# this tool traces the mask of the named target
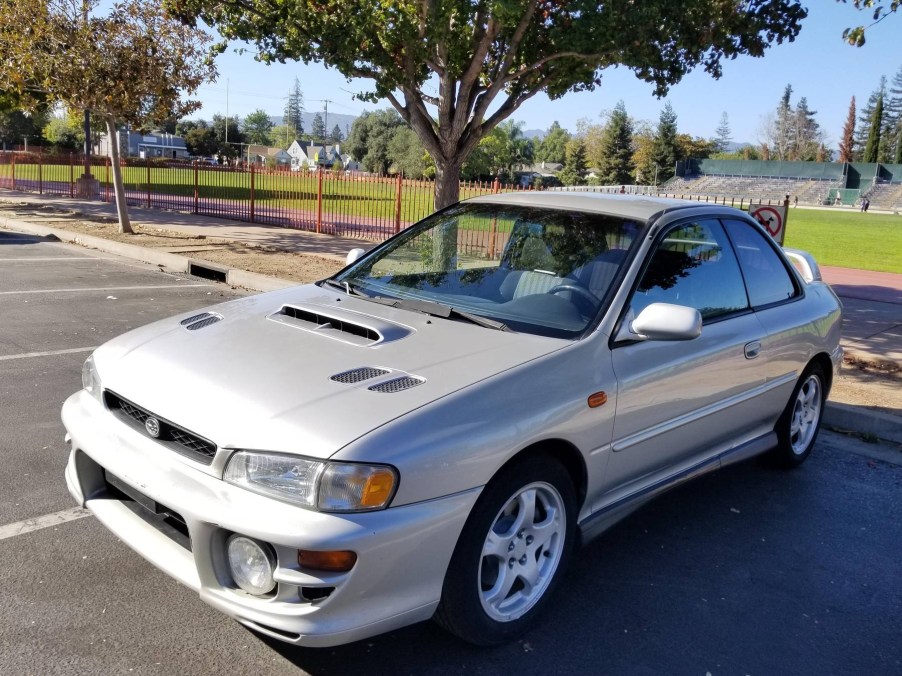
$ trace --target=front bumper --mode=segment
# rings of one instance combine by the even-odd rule
[[[172,452],[118,420],[83,390],[66,400],[61,413],[72,447],[66,471],[67,486],[77,502],[88,509],[120,539],[157,567],[198,592],[203,600],[248,626],[278,639],[306,646],[332,646],[357,640],[430,618],[438,602],[447,565],[464,524],[479,493],[479,489],[428,501],[371,513],[345,515],[325,514],[293,506],[222,482],[210,469]],[[268,597],[256,597],[239,590],[231,579],[225,554],[225,540],[234,532],[272,544],[277,560],[275,593]],[[354,550],[359,558],[353,569],[343,574],[301,569],[297,561],[297,550]],[[173,537],[152,513],[109,486],[108,473],[147,502],[180,518],[190,539]]]

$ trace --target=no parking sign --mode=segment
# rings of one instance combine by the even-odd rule
[[[782,246],[785,234],[785,228],[787,207],[782,205],[764,205],[751,203],[749,206],[749,214],[758,221],[777,242]]]

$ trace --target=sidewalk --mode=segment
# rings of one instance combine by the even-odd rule
[[[844,302],[843,343],[848,358],[891,372],[902,372],[902,274],[884,273],[823,266],[821,270],[824,278]],[[201,235],[208,237],[343,260],[352,248],[370,249],[377,243],[364,240],[344,238],[275,226],[259,225],[176,212],[130,207],[130,215],[134,223],[194,236]],[[864,407],[833,404],[831,410],[836,416],[835,426],[875,434],[902,444],[902,426],[897,415],[877,414],[861,418]],[[0,190],[0,201],[24,203],[82,213],[87,217],[117,218],[114,205]],[[234,269],[228,277],[230,283],[261,291],[287,286],[290,282]],[[183,270],[189,270],[188,259],[170,253],[152,252],[155,256],[140,252],[141,247],[110,242],[108,251],[122,255],[129,255],[163,265],[160,257],[184,261]],[[0,226],[12,228],[20,226],[12,219],[0,220]],[[98,240],[80,235],[78,241],[91,239],[90,246],[98,246]]]

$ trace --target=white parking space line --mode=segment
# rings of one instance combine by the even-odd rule
[[[64,257],[50,257],[0,258],[0,263],[11,262],[47,262],[52,261],[56,262],[65,261],[83,261],[87,260],[89,261],[96,260],[100,257]]]
[[[81,508],[77,507],[9,524],[4,526],[0,526],[0,540],[2,540],[49,527],[90,516],[91,512]]]
[[[65,292],[73,293],[84,292],[105,292],[139,290],[149,290],[172,289],[207,287],[213,287],[217,284],[181,284],[159,285],[147,285],[115,287],[75,288],[64,288],[32,290],[6,291],[0,291],[0,296],[34,294],[62,293]]]
[[[66,349],[50,351],[34,352],[6,355],[0,355],[0,361],[28,358],[51,356],[88,352],[95,350],[97,346],[87,347]]]

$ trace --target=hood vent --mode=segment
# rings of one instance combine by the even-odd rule
[[[425,379],[406,375],[401,377],[388,380],[371,386],[366,389],[374,392],[385,393],[395,393],[415,387],[425,382]]]
[[[269,318],[297,327],[339,337],[345,341],[356,345],[369,346],[381,341],[383,337],[378,331],[365,325],[337,317],[328,315],[311,309],[287,305]]]
[[[331,376],[329,380],[344,384],[355,384],[367,380],[388,374],[391,370],[375,367],[360,367]]]
[[[217,313],[205,312],[181,320],[180,325],[184,326],[187,330],[192,331],[201,329],[216,323],[223,319],[223,317]]]

